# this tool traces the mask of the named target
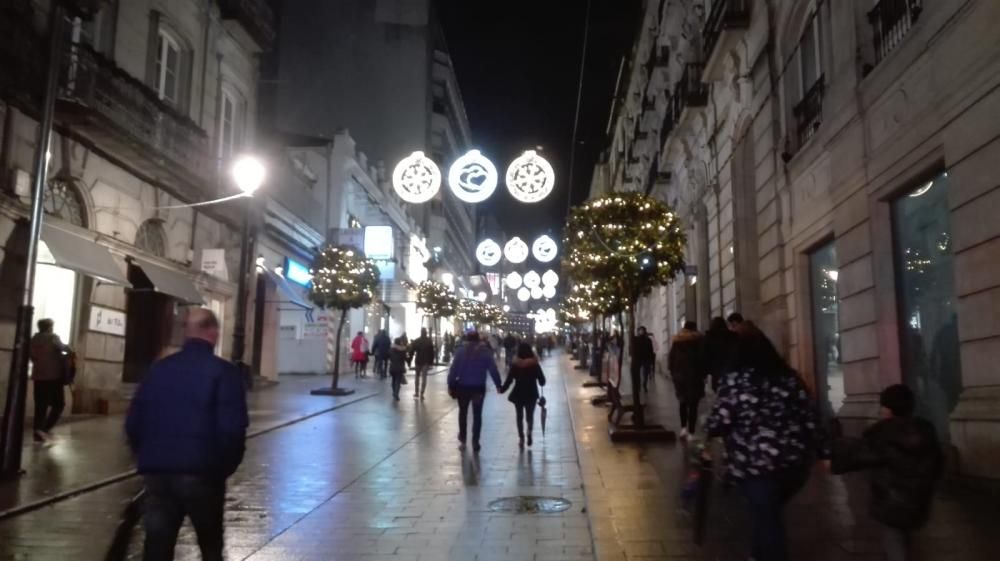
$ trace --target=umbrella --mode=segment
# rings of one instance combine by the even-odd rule
[[[541,409],[541,428],[544,437],[546,424],[547,417],[546,400],[543,394],[538,400],[538,404]]]

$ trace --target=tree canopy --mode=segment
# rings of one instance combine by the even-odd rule
[[[354,248],[346,246],[330,245],[323,248],[314,260],[311,268],[312,280],[309,296],[310,300],[321,308],[345,310],[362,307],[371,302],[374,297],[380,277],[380,271],[373,261],[367,258]]]

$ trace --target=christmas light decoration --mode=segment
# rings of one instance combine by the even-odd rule
[[[544,298],[549,299],[554,298],[556,294],[556,290],[554,286],[549,285],[542,288],[542,293]]]
[[[519,273],[515,271],[508,274],[506,278],[506,283],[508,287],[513,290],[516,290],[522,287],[523,281],[522,277]]]
[[[541,299],[543,296],[543,291],[540,287],[536,286],[536,287],[530,289],[530,295],[532,299]]]
[[[532,245],[532,251],[535,259],[542,263],[546,263],[552,261],[556,257],[558,250],[556,243],[552,238],[547,235],[542,235],[535,240]]]
[[[558,285],[559,279],[559,275],[552,270],[547,270],[541,277],[543,287],[544,286],[550,286],[554,287]]]
[[[464,202],[475,203],[484,201],[491,196],[497,186],[497,171],[492,162],[477,150],[471,150],[454,162],[450,168],[448,178],[449,186],[454,195]]]
[[[483,266],[491,267],[499,263],[502,257],[502,249],[496,242],[491,239],[485,239],[477,246],[476,255],[477,259]]]
[[[442,181],[441,173],[437,165],[420,151],[416,151],[399,162],[393,171],[392,182],[395,191],[405,202],[417,204],[429,201],[438,193]]]
[[[512,196],[520,202],[533,203],[540,201],[550,194],[554,186],[555,177],[553,169],[547,160],[532,150],[528,150],[509,165],[506,175],[506,181],[507,187]]]
[[[528,301],[531,297],[531,291],[527,288],[522,286],[517,293],[517,297],[519,301],[524,302]]]
[[[513,237],[504,245],[504,255],[510,263],[517,264],[522,263],[527,259],[529,250],[527,244],[518,237]]]
[[[541,278],[536,271],[530,271],[524,275],[524,286],[530,289],[539,288],[541,285]]]

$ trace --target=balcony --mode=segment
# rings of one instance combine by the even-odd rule
[[[708,96],[708,89],[702,78],[704,63],[686,63],[681,79],[676,85],[672,101],[673,120],[679,127],[683,120],[685,109],[703,107],[707,104]]]
[[[275,17],[266,0],[218,0],[222,19],[237,22],[256,43],[263,49],[270,49],[276,37]]]
[[[204,131],[187,117],[160,100],[154,91],[87,46],[74,44],[68,49],[62,62],[59,96],[57,103],[57,122],[76,135],[87,140],[112,159],[129,167],[149,180],[160,182],[174,190],[176,194],[189,200],[201,199],[213,176],[213,163],[209,141]]]
[[[725,54],[734,48],[741,35],[750,25],[752,0],[715,0],[712,4],[711,10],[705,23],[702,33],[704,45],[704,54],[706,61],[703,77],[704,82],[722,80]]]
[[[880,0],[868,14],[868,18],[873,28],[874,38],[873,42],[875,58],[875,64],[879,63],[893,50],[899,45],[918,19],[922,11],[922,0]]]
[[[821,75],[805,94],[802,100],[792,109],[796,122],[797,142],[797,148],[801,148],[808,140],[814,136],[822,121],[822,109],[825,90],[825,78]]]

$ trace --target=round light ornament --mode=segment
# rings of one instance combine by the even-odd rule
[[[556,257],[558,250],[556,243],[549,235],[542,235],[533,242],[532,247],[533,254],[536,260],[545,263],[552,261]]]
[[[531,298],[536,299],[540,299],[544,297],[543,291],[540,287],[536,286],[530,290],[530,294]]]
[[[551,285],[547,285],[542,288],[543,297],[547,299],[551,299],[555,297],[556,293],[555,287]]]
[[[490,267],[499,263],[502,257],[502,248],[496,242],[491,239],[485,239],[477,246],[476,255],[478,262],[485,266]]]
[[[470,203],[479,203],[489,198],[496,189],[497,181],[497,171],[492,162],[477,150],[471,150],[454,162],[450,168],[448,178],[449,187],[460,200]]]
[[[528,301],[531,297],[531,291],[527,288],[522,286],[517,293],[518,300],[523,302]]]
[[[521,275],[517,272],[512,272],[507,275],[506,279],[506,283],[509,288],[513,290],[516,290],[522,287],[523,281]]]
[[[507,187],[513,197],[523,203],[534,203],[540,201],[549,195],[553,189],[555,178],[553,168],[547,160],[532,150],[528,150],[510,164],[507,170],[506,179]]]
[[[530,289],[536,288],[541,286],[541,278],[539,274],[535,271],[530,271],[524,275],[524,285]]]
[[[505,244],[504,251],[504,255],[510,263],[518,264],[523,262],[528,258],[529,249],[526,243],[518,237],[514,237]]]
[[[543,286],[550,286],[555,287],[559,281],[559,275],[552,270],[548,270],[543,274],[541,278]]]
[[[409,156],[401,160],[394,169],[392,179],[393,186],[396,192],[405,202],[417,204],[426,202],[432,199],[439,191],[442,179],[440,170],[436,164],[422,152],[416,151]]]

